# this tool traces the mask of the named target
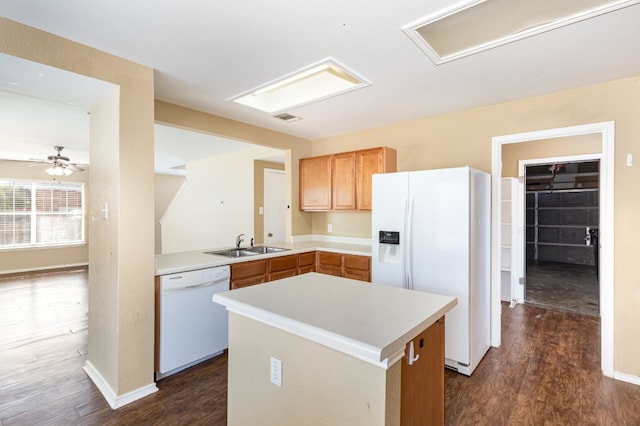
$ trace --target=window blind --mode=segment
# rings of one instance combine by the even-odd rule
[[[84,242],[84,185],[74,183],[0,180],[0,247],[14,247],[67,244]]]

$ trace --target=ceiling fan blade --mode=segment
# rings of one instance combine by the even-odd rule
[[[85,170],[84,168],[79,166],[79,165],[71,163],[69,163],[65,165],[65,167],[73,171],[80,172]]]

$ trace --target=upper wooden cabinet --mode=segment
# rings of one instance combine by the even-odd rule
[[[397,168],[397,161],[396,150],[389,148],[384,147],[380,148],[358,151],[355,153],[356,165],[356,185],[358,197],[357,198],[357,210],[371,210],[372,206],[372,175],[376,173],[387,173],[396,172]]]
[[[377,173],[387,173],[396,171],[397,155],[394,149],[386,147],[369,149],[301,159],[299,171],[300,177],[300,209],[307,211],[344,210],[371,210],[372,187],[372,174]]]
[[[356,152],[348,152],[346,153],[336,154],[332,156],[332,198],[334,210],[353,210],[357,208],[356,195]]]
[[[331,171],[332,163],[332,155],[323,156],[300,159],[299,166],[300,210],[331,210],[332,206],[332,194],[331,190],[332,184],[332,175]]]

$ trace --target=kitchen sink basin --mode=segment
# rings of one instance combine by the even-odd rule
[[[247,249],[225,249],[227,250],[212,251],[204,252],[204,254],[218,255],[228,257],[242,257],[255,255],[259,254],[258,252],[250,251]]]
[[[275,253],[288,250],[288,249],[276,247],[268,246],[256,246],[254,247],[250,247],[235,249],[227,249],[223,250],[211,251],[204,252],[204,254],[218,255],[232,258],[250,256],[261,254]]]
[[[254,246],[256,247],[252,247],[245,249],[245,250],[260,254],[276,253],[278,252],[287,251],[288,249],[270,246]]]

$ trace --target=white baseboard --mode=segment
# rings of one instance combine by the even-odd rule
[[[638,376],[633,375],[625,373],[614,371],[614,376],[613,374],[614,379],[625,382],[640,386],[640,377]]]
[[[143,387],[125,394],[123,395],[117,395],[99,372],[92,364],[90,361],[86,361],[83,369],[98,388],[110,406],[114,410],[158,391],[158,389],[155,382]]]
[[[20,269],[8,270],[4,270],[0,271],[0,275],[9,274],[29,273],[40,272],[44,273],[50,270],[65,269],[81,267],[85,267],[89,265],[86,261],[82,263],[78,263],[59,265],[51,265],[39,267],[31,268]]]
[[[364,245],[371,246],[371,238],[348,237],[317,234],[306,234],[304,235],[292,236],[291,241],[293,243],[299,242],[314,241],[318,241],[336,243],[349,244],[360,245]]]

